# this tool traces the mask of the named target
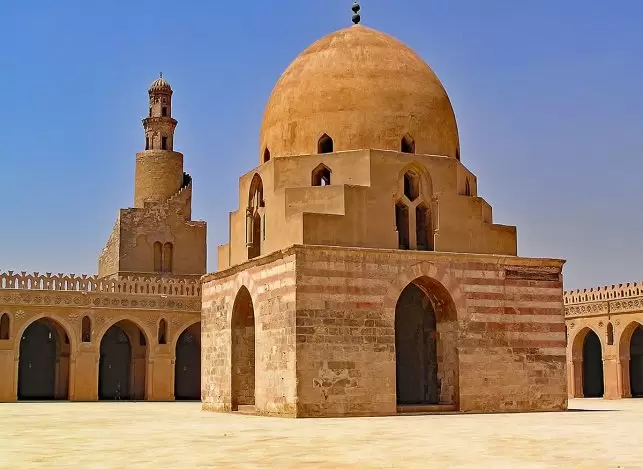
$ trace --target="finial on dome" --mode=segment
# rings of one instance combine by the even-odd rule
[[[361,9],[360,5],[358,1],[359,0],[355,0],[352,7],[353,14],[352,18],[352,22],[356,25],[360,23],[361,19],[361,17],[359,13]]]
[[[160,72],[159,77],[161,80],[163,78],[163,74],[164,73]]]

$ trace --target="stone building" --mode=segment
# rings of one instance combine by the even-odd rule
[[[639,282],[564,292],[564,296],[567,334],[567,360],[569,397],[603,397],[607,399],[615,399],[631,397],[643,397],[643,283]]]
[[[191,220],[192,179],[183,169],[183,155],[174,151],[174,132],[177,122],[172,116],[172,88],[161,76],[149,89],[149,116],[142,121],[145,131],[145,150],[136,155],[135,199],[134,208],[122,209],[105,248],[99,256],[99,276],[0,272],[0,402],[28,399],[67,399],[71,400],[132,399],[167,400],[200,398],[200,276],[206,272],[206,223]]]
[[[230,242],[218,248],[218,272],[203,277],[202,310],[203,408],[212,411],[254,410],[260,414],[300,417],[392,414],[425,410],[475,412],[561,410],[567,407],[562,260],[517,257],[516,227],[493,224],[491,206],[478,195],[477,179],[462,163],[456,119],[446,91],[429,66],[410,48],[388,35],[360,25],[356,13],[353,26],[325,36],[301,53],[280,77],[267,103],[260,132],[259,166],[239,178],[239,209],[229,215]]]

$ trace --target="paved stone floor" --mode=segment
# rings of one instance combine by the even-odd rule
[[[569,404],[574,410],[563,413],[413,416],[374,418],[296,420],[201,412],[199,403],[32,403],[0,404],[0,469],[50,468],[301,468],[494,468],[528,469],[533,468],[643,468],[643,400],[604,401],[600,400],[576,400]]]

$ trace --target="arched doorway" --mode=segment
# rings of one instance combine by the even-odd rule
[[[44,400],[67,399],[69,387],[69,361],[70,349],[69,338],[64,329],[52,320],[47,318],[43,318],[35,321],[26,328],[20,339],[17,400]]]
[[[395,324],[396,368],[396,388],[398,404],[439,404],[439,390],[437,352],[436,321],[435,313],[429,300],[422,290],[414,284],[409,284],[402,293],[396,305]]]
[[[638,325],[632,335],[630,343],[630,385],[632,397],[643,397],[643,326]]]
[[[604,391],[603,366],[602,355],[602,349],[600,340],[597,334],[593,330],[589,330],[585,336],[583,343],[583,348],[582,352],[583,358],[582,366],[583,374],[583,397],[603,397]]]
[[[237,410],[240,405],[255,405],[255,327],[254,312],[251,295],[245,287],[241,287],[234,302],[231,324],[232,345],[231,350],[231,404],[232,410]]]
[[[447,291],[437,282],[428,278],[420,278],[409,284],[401,293],[396,304],[395,313],[396,388],[397,402],[398,406],[411,405],[456,404],[457,398],[457,325],[455,307]],[[437,310],[434,305],[440,305]]]
[[[174,392],[176,400],[201,400],[201,359],[200,336],[200,323],[196,323],[182,332],[177,341],[176,346],[175,373],[175,388]]]
[[[101,340],[100,349],[98,393],[100,400],[141,400],[146,398],[147,342],[143,333],[135,324],[127,320],[123,320],[113,325],[106,331]]]

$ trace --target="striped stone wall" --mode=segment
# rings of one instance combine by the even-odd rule
[[[395,312],[398,297],[407,285],[414,281],[427,293],[436,310],[441,403],[454,405],[462,412],[561,410],[567,405],[563,296],[561,270],[564,262],[559,260],[409,251],[297,246],[205,278],[203,290],[204,314],[203,320],[204,386],[204,408],[226,411],[226,386],[229,390],[229,358],[230,316],[235,294],[243,284],[249,289],[260,312],[256,315],[257,348],[262,350],[257,367],[257,407],[260,412],[304,416],[387,415],[396,413]]]
[[[255,407],[259,414],[296,416],[295,333],[295,255],[264,258],[244,265],[245,270],[234,268],[224,271],[223,275],[214,274],[204,279],[202,302],[202,401],[204,410],[221,411],[231,411],[231,323],[235,299],[241,288],[245,287],[249,291],[253,306],[255,319]]]

